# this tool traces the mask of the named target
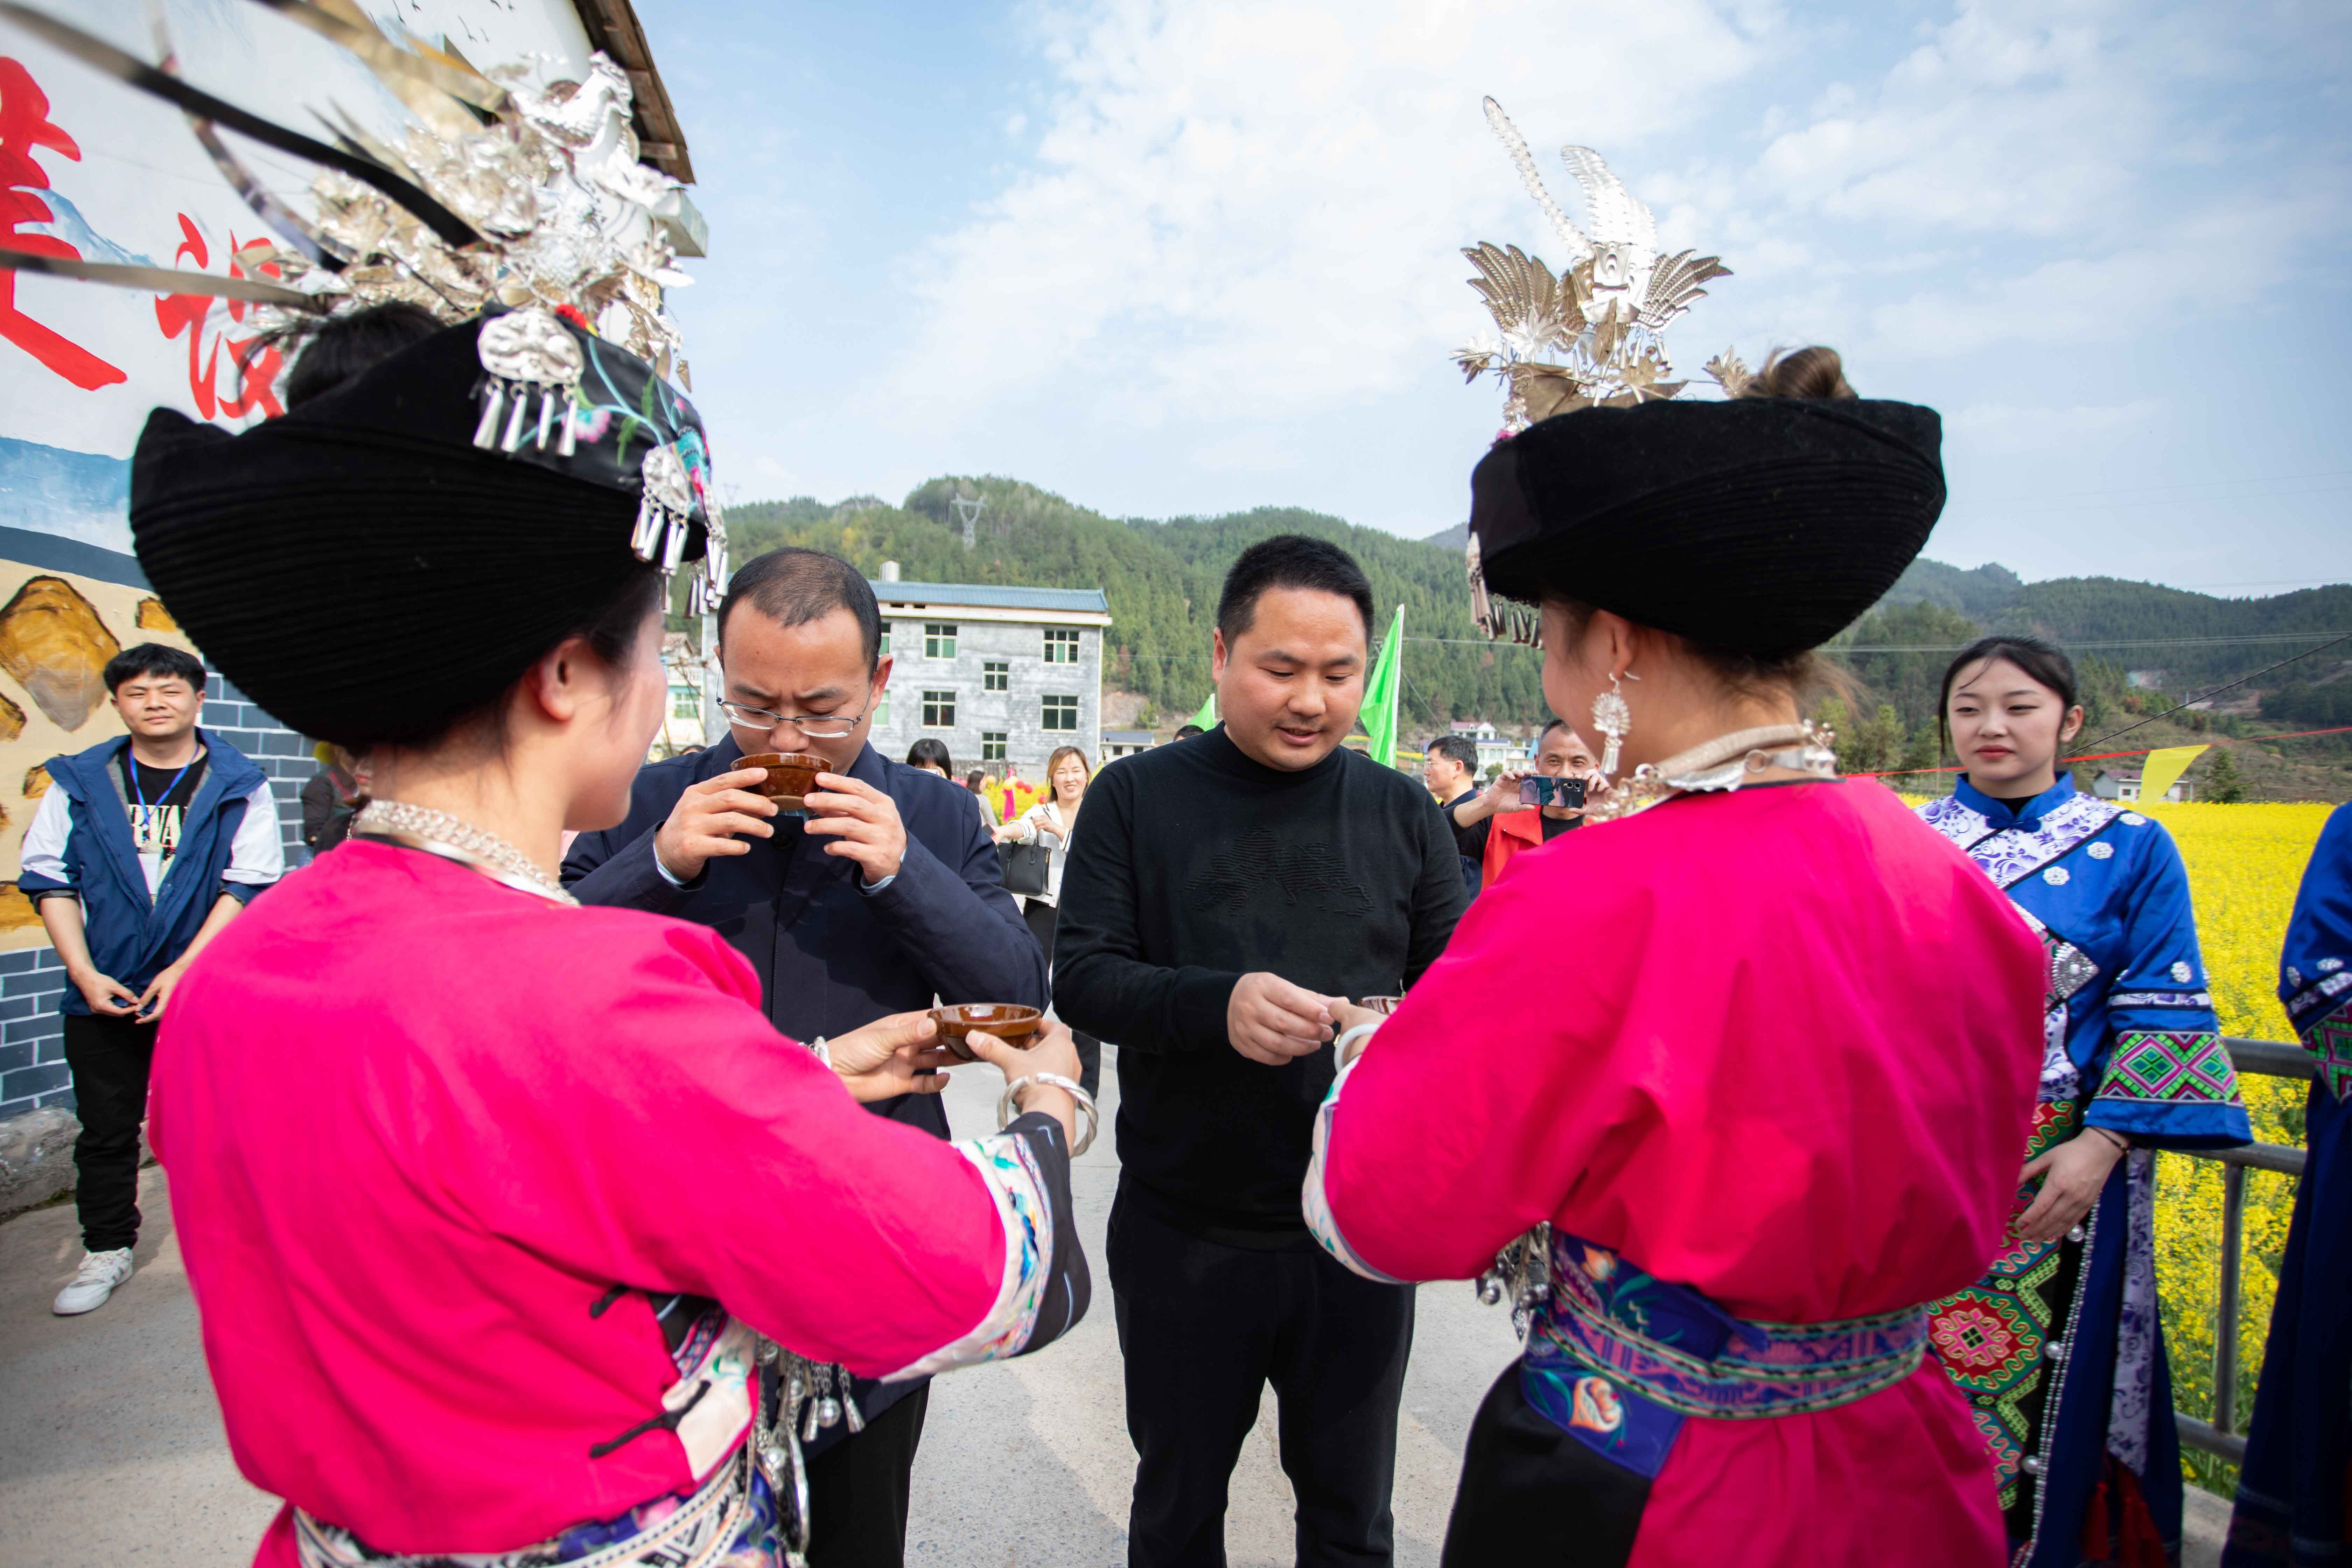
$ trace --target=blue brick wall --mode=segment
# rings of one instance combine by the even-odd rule
[[[57,1008],[67,984],[63,968],[52,949],[45,948],[0,954],[0,1119],[48,1105],[72,1106],[73,1099],[62,1049],[62,1026]]]
[[[63,1054],[58,1002],[67,986],[63,967],[51,948],[0,953],[0,1120],[47,1106],[74,1107],[74,1099]],[[310,854],[300,844],[300,788],[318,770],[309,740],[290,731],[215,674],[209,678],[203,724],[251,758],[270,779],[289,869],[307,863]]]

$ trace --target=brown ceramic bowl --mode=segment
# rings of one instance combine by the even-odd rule
[[[1402,995],[1364,996],[1360,1001],[1360,1005],[1384,1016],[1392,1014],[1404,999]]]
[[[767,776],[759,792],[785,810],[803,810],[804,795],[814,791],[817,773],[833,771],[831,763],[814,754],[762,752],[747,755],[738,764],[742,768],[765,768]]]
[[[1016,1005],[992,1004],[966,1004],[932,1008],[931,1015],[938,1023],[941,1045],[958,1060],[969,1062],[978,1059],[963,1043],[966,1036],[976,1033],[992,1036],[1021,1047],[1042,1028],[1042,1014],[1038,1008]]]

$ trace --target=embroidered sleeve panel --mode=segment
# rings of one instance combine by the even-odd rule
[[[2231,1059],[2208,1014],[2203,1028],[2186,1030],[2128,1028],[2119,1030],[2086,1116],[2086,1121],[2156,1145],[2180,1148],[2226,1147],[2248,1142],[2252,1136]]]
[[[1917,808],[1918,813],[1927,823],[1964,851],[1988,833],[1990,825],[1984,816],[1952,796],[1945,796],[1928,802]]]
[[[1332,1213],[1325,1187],[1327,1147],[1336,1109],[1349,1076],[1364,1058],[1361,1053],[1340,1068],[1318,1110],[1314,1125],[1310,1162],[1303,1186],[1302,1205],[1306,1224],[1317,1241],[1347,1268],[1369,1279],[1388,1284],[1404,1283],[1368,1265],[1344,1237]]]
[[[2292,964],[2285,969],[2286,984],[2281,987],[2283,1004],[2299,1035],[2306,1031],[2310,1023],[2352,1001],[2352,968],[2346,967],[2343,960],[2323,959],[2308,975]]]
[[[2314,1058],[2319,1080],[2338,1101],[2352,1102],[2352,971],[2339,971],[2324,977],[2326,982],[2342,982],[2330,988],[2315,984],[2295,1000],[2312,1002],[2298,1014],[2291,1003],[2290,1012],[2302,1042]]]
[[[2056,863],[2097,837],[2120,818],[2127,824],[2146,825],[2149,819],[2093,796],[2079,795],[2046,813],[2032,831],[2018,828],[1995,830],[1982,815],[1956,802],[1930,804],[1922,816],[1979,864],[1998,886],[2007,889],[2035,873],[2051,869]],[[1933,812],[1935,805],[1947,805],[1946,811]]]
[[[995,1135],[952,1145],[975,1168],[994,1200],[1004,1241],[1002,1280],[996,1299],[981,1321],[957,1340],[882,1380],[895,1382],[938,1374],[953,1368],[1004,1359],[1044,1346],[1078,1322],[1089,1303],[1090,1278],[1076,1233],[1070,1193],[1070,1153],[1059,1122],[1040,1113],[1030,1113]]]

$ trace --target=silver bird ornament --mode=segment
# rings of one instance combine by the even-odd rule
[[[1688,383],[1674,379],[1663,331],[1706,293],[1705,283],[1729,273],[1717,258],[1689,251],[1660,257],[1654,216],[1590,147],[1563,146],[1561,159],[1581,192],[1589,230],[1578,226],[1549,194],[1526,142],[1497,101],[1489,96],[1482,107],[1526,186],[1564,247],[1568,268],[1557,274],[1538,256],[1486,241],[1463,250],[1479,274],[1467,281],[1486,305],[1499,337],[1481,336],[1452,356],[1468,381],[1491,372],[1506,384],[1505,428],[1510,435],[1545,417],[1594,405],[1623,406],[1677,395]]]

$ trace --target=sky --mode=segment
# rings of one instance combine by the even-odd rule
[[[1965,567],[1998,561],[2027,578],[2109,574],[2240,596],[2352,578],[2351,378],[2352,7],[2263,0],[1645,0],[1612,5],[1276,0],[845,6],[793,0],[635,0],[688,139],[712,251],[674,297],[719,470],[737,500],[903,493],[934,474],[1005,474],[1115,516],[1163,517],[1290,504],[1420,537],[1462,520],[1470,470],[1500,424],[1497,384],[1464,385],[1447,353],[1488,323],[1459,248],[1483,239],[1542,252],[1550,233],[1480,111],[1492,93],[1526,133],[1554,196],[1576,210],[1559,145],[1591,145],[1657,215],[1663,248],[1719,255],[1732,270],[1667,335],[1681,374],[1729,346],[1753,365],[1775,346],[1832,344],[1859,390],[1939,408],[1952,497],[1927,554]]]

